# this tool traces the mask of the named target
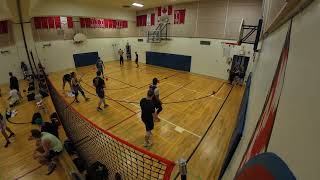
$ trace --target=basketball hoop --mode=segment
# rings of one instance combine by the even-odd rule
[[[231,49],[232,49],[236,46],[239,46],[239,43],[237,42],[221,42],[221,44],[223,51],[223,57],[230,58],[232,58]]]

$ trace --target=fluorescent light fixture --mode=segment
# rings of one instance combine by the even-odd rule
[[[137,3],[133,3],[132,6],[141,7],[143,7],[145,5]]]

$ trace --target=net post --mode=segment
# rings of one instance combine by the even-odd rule
[[[178,159],[179,170],[181,178],[181,180],[187,180],[187,161],[184,159],[180,159],[179,161]]]

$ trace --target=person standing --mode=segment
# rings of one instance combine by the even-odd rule
[[[77,103],[81,102],[78,100],[79,90],[80,92],[84,98],[86,102],[87,100],[88,102],[89,98],[87,98],[83,90],[80,85],[80,79],[79,81],[75,72],[72,72],[71,75],[71,83],[72,89],[75,95],[75,102]]]
[[[21,70],[23,71],[24,79],[25,80],[28,76],[28,68],[26,64],[22,61],[21,64]]]
[[[97,71],[96,75],[97,75],[93,80],[93,84],[96,89],[96,93],[99,98],[99,102],[98,104],[97,111],[102,111],[101,105],[104,104],[104,108],[107,108],[108,106],[105,101],[105,92],[104,90],[105,86],[105,82],[103,78],[101,76],[101,72],[99,71]]]
[[[10,80],[10,90],[14,90],[13,89],[17,90],[18,94],[20,99],[22,99],[22,98],[19,87],[19,83],[18,79],[14,76],[12,72],[9,72]]]
[[[72,80],[71,74],[68,73],[64,75],[63,78],[63,90],[65,90],[65,86],[67,82],[68,83],[70,87],[71,88],[72,88],[71,84],[71,80]]]
[[[19,84],[18,79],[14,76],[12,72],[9,72],[10,80],[10,90],[15,89],[19,92],[20,92],[19,88]]]
[[[147,97],[142,99],[141,99],[140,103],[141,111],[141,118],[143,122],[145,125],[146,133],[145,138],[144,147],[150,147],[152,144],[152,131],[154,128],[154,127],[155,107],[152,101],[154,94],[152,90],[149,90],[147,93]]]
[[[3,114],[0,114],[0,130],[2,134],[6,140],[7,141],[4,147],[7,148],[10,143],[11,143],[9,139],[14,136],[15,136],[15,135],[12,130],[8,127],[7,126],[5,118],[1,115]],[[7,131],[11,134],[8,136],[6,132]]]
[[[139,58],[138,54],[139,53],[135,52],[136,58],[135,57],[136,68],[140,67],[139,66],[139,62],[138,64]]]
[[[100,58],[101,57],[99,57],[96,63],[96,66],[97,70],[101,72],[104,79],[104,72],[105,66],[103,62]]]
[[[36,129],[32,129],[31,132],[31,137],[28,139],[32,139],[37,141],[37,145],[38,145],[36,152],[34,154],[34,158],[45,159],[49,162],[48,167],[48,171],[47,175],[51,174],[55,169],[57,164],[58,156],[62,151],[63,150],[63,146],[60,140],[55,136],[49,133],[45,132],[40,132],[40,131]]]
[[[121,48],[118,52],[118,53],[120,57],[120,65],[121,67],[124,63],[124,59],[123,56],[124,52]]]
[[[154,78],[152,83],[149,88],[152,92],[153,90],[154,95],[152,99],[152,101],[157,111],[156,112],[155,121],[159,122],[160,120],[158,116],[161,111],[163,110],[162,105],[162,103],[160,99],[160,95],[159,90],[157,86],[157,85],[159,82],[160,81],[156,78]]]

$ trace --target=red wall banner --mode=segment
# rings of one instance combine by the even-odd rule
[[[174,13],[174,24],[184,24],[185,22],[185,16],[186,10],[184,9],[182,10],[175,10]]]
[[[283,89],[284,80],[288,58],[289,51],[292,22],[291,22],[287,33],[286,38],[278,64],[272,83],[271,87],[268,94],[261,114],[254,133],[251,139],[241,163],[239,169],[243,167],[245,163],[255,156],[260,154],[266,152],[268,147],[273,127],[276,117],[279,101],[281,97],[282,87]]]

